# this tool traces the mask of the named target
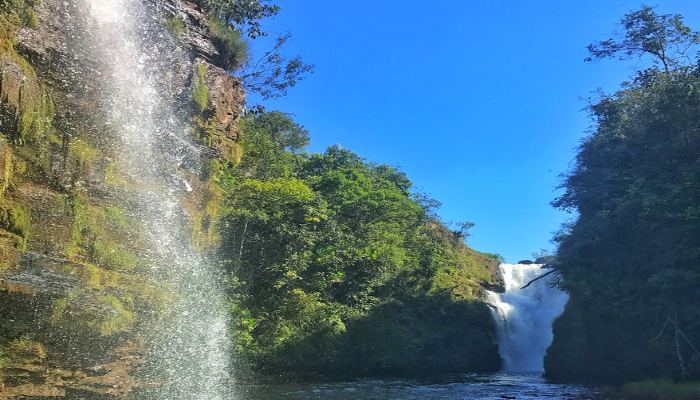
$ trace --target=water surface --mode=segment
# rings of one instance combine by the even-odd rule
[[[576,385],[550,384],[538,373],[518,373],[505,372],[496,374],[469,374],[444,376],[429,380],[405,379],[363,379],[347,382],[334,382],[252,385],[237,385],[238,400],[318,399],[335,400],[466,400],[472,399],[499,400],[513,398],[521,400],[536,399],[552,399],[571,400],[596,399],[596,392],[592,389]]]

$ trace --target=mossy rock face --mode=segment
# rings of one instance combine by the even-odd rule
[[[0,238],[5,239],[0,242],[4,242],[17,251],[26,251],[27,247],[27,243],[31,233],[31,221],[29,212],[27,206],[11,198],[0,198]],[[9,262],[14,258],[10,255],[5,262]]]
[[[37,26],[38,20],[33,8],[35,1],[31,0],[5,0],[3,3],[3,9],[0,14],[0,18],[3,18],[4,22],[11,25],[23,27],[33,28]]]
[[[39,83],[34,69],[13,50],[0,50],[0,133],[14,143],[23,144],[48,133],[54,116],[54,104],[43,87]]]
[[[137,387],[155,385],[151,383],[140,382],[132,378],[136,370],[142,367],[146,359],[143,341],[137,338],[107,352],[100,364],[91,366],[74,364],[73,369],[61,368],[57,366],[65,363],[65,354],[51,352],[45,344],[35,339],[22,338],[13,340],[0,344],[0,365],[5,372],[0,376],[3,380],[0,393],[5,398],[49,398],[100,399],[127,398],[128,393]]]
[[[72,331],[79,327],[81,335],[87,337],[110,336],[120,332],[128,332],[136,320],[133,311],[133,295],[126,293],[115,293],[118,291],[107,291],[114,294],[102,294],[100,290],[78,289],[68,293],[68,296],[54,300],[50,321],[53,326],[62,332]]]
[[[146,186],[126,171],[129,158],[116,151],[122,143],[118,124],[110,123],[102,109],[109,86],[100,70],[99,50],[92,45],[88,19],[90,10],[77,0],[0,0],[0,4],[12,4],[13,10],[0,9],[0,314],[0,348],[7,356],[0,355],[0,385],[2,394],[18,397],[47,397],[124,398],[134,385],[133,371],[146,357],[138,339],[148,319],[159,321],[177,300],[178,294],[170,285],[147,278],[152,241],[140,220],[140,192]],[[207,42],[205,17],[196,9],[181,1],[165,0],[164,13],[177,12],[169,18],[171,30],[180,36],[171,55],[172,61],[162,74],[170,80],[162,87],[170,90],[176,112],[204,123],[193,123],[192,132],[206,131],[199,140],[211,148],[180,172],[189,178],[194,189],[179,198],[193,218],[192,242],[202,250],[219,245],[214,225],[219,213],[220,190],[207,174],[200,172],[198,161],[206,170],[212,157],[219,157],[222,162],[236,163],[241,160],[238,125],[245,93],[238,80],[210,63],[214,46]]]
[[[10,268],[15,267],[17,263],[20,253],[17,247],[15,238],[11,236],[6,232],[0,230],[0,271]]]
[[[3,315],[11,319],[0,324],[0,342],[9,334],[2,324],[20,324],[8,332],[19,330],[14,336],[20,337],[25,334],[40,335],[48,334],[58,346],[71,346],[76,351],[84,353],[84,357],[94,352],[93,344],[103,342],[105,350],[133,335],[135,326],[169,308],[175,300],[169,287],[159,285],[145,277],[106,270],[88,263],[74,263],[58,258],[26,253],[20,257],[19,263],[24,267],[0,271],[0,299],[7,297],[3,306]],[[24,302],[13,302],[27,295],[32,296],[32,308],[25,310]]]
[[[192,186],[192,190],[182,197],[181,202],[184,208],[192,219],[192,223],[191,241],[194,247],[201,250],[212,250],[216,248],[220,245],[220,237],[216,229],[216,223],[220,217],[220,211],[219,206],[222,194],[218,186],[209,180],[205,180],[195,176],[190,176],[190,181]]]
[[[10,187],[14,183],[13,179],[15,175],[16,166],[15,165],[19,160],[15,157],[11,148],[7,142],[0,140],[0,198],[2,198],[4,194]]]
[[[21,186],[14,191],[17,201],[31,210],[30,216],[30,225],[42,228],[32,230],[32,235],[28,242],[27,250],[47,254],[58,255],[70,239],[70,223],[71,219],[70,208],[66,200],[66,196],[42,187],[29,183]]]
[[[69,224],[70,228],[69,239],[64,248],[63,254],[75,261],[86,261],[109,270],[122,271],[143,271],[148,267],[147,250],[144,246],[149,241],[139,220],[127,215],[126,210],[114,205],[95,206],[91,204],[98,202],[80,193],[74,193],[69,200],[72,219]]]
[[[245,101],[246,94],[242,87],[239,78],[230,76],[222,69],[208,64],[198,63],[192,73],[191,84],[192,101],[195,105],[197,115],[191,120],[194,127],[194,139],[211,148],[214,157],[224,162],[239,163],[242,156],[242,149],[239,142],[243,139],[239,125],[243,111],[242,105]]]

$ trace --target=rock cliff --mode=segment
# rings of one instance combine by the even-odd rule
[[[0,398],[123,398],[135,387],[159,384],[139,380],[138,371],[147,360],[142,328],[173,301],[173,294],[163,282],[159,282],[147,273],[150,260],[149,239],[139,216],[137,185],[123,170],[118,129],[106,119],[105,96],[112,91],[99,54],[105,50],[94,45],[95,25],[86,0],[43,0],[36,4],[20,0],[14,8],[0,10],[0,316]],[[210,203],[218,197],[215,186],[208,181],[212,160],[235,162],[240,156],[238,124],[245,95],[239,80],[214,63],[218,55],[205,15],[194,5],[180,0],[148,0],[144,2],[143,44],[157,36],[158,47],[143,66],[161,74],[159,88],[171,98],[173,112],[190,122],[189,139],[197,157],[175,167],[191,178],[192,191],[183,191],[179,199],[192,218],[192,241],[200,249],[217,240],[209,228],[217,213]]]

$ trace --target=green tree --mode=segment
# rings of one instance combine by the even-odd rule
[[[0,17],[4,15],[10,18],[8,22],[24,27],[34,28],[38,25],[37,17],[33,8],[38,2],[34,0],[0,0]]]
[[[287,33],[276,38],[273,48],[266,53],[255,63],[249,63],[241,75],[244,87],[251,92],[259,93],[265,100],[282,97],[287,94],[287,90],[295,85],[300,81],[304,79],[305,75],[314,71],[314,65],[305,63],[299,55],[289,58],[280,52],[281,47],[291,38],[291,33]]]
[[[210,13],[210,15],[223,22],[227,28],[231,29],[254,39],[260,36],[266,36],[268,33],[261,30],[260,20],[276,15],[281,9],[278,5],[270,4],[272,0],[197,0],[194,2],[201,6]]]
[[[277,111],[252,114],[247,114],[240,124],[243,134],[242,148],[244,154],[239,165],[231,173],[240,180],[247,179],[267,180],[273,178],[290,177],[298,168],[302,156],[301,152],[309,143],[308,131],[293,121],[290,115]]]
[[[589,107],[595,122],[595,131],[581,143],[574,168],[567,174],[562,185],[566,192],[552,203],[556,207],[577,213],[577,220],[557,235],[558,247],[555,264],[563,276],[562,287],[570,293],[570,301],[563,315],[554,324],[555,339],[544,360],[548,377],[559,380],[622,381],[664,377],[683,379],[700,379],[700,354],[697,350],[700,343],[700,309],[696,300],[700,285],[700,196],[700,165],[697,161],[700,153],[700,71],[697,66],[679,67],[666,49],[659,60],[665,70],[651,69],[639,74],[636,79],[614,94],[605,96]],[[656,16],[646,6],[639,13],[629,14],[626,18],[636,15],[642,27],[649,24],[649,16],[679,30],[680,16]]]
[[[662,15],[655,13],[653,7],[644,5],[640,10],[626,14],[620,21],[619,25],[623,32],[615,37],[589,45],[588,49],[591,55],[585,61],[616,57],[623,60],[651,55],[655,64],[661,64],[665,72],[683,65],[690,65],[693,61],[691,50],[700,42],[700,33],[694,32],[683,23],[683,17],[679,15],[666,14]]]
[[[262,29],[260,21],[278,14],[281,9],[278,5],[271,4],[271,0],[196,0],[195,2],[206,10],[212,20],[210,30],[214,35],[214,42],[220,52],[214,61],[231,72],[243,69],[241,76],[243,86],[250,92],[258,93],[265,99],[272,99],[286,95],[289,88],[294,86],[308,74],[313,72],[315,66],[304,62],[299,55],[290,58],[281,52],[282,46],[290,40],[292,35],[288,32],[277,37],[272,48],[256,61],[252,62],[245,42],[240,39],[244,36],[254,39],[269,34]]]
[[[233,336],[240,354],[258,369],[277,371],[302,368],[341,372],[345,368],[366,371],[384,371],[419,370],[417,358],[430,359],[431,369],[455,371],[462,367],[474,370],[495,368],[498,358],[489,336],[493,328],[485,304],[467,302],[476,296],[480,287],[477,280],[488,280],[485,258],[466,248],[462,241],[440,223],[429,219],[422,204],[412,197],[412,182],[398,168],[383,164],[368,163],[356,154],[339,146],[330,146],[324,154],[307,155],[300,151],[308,141],[308,133],[283,113],[273,112],[245,116],[242,125],[245,135],[243,160],[221,176],[232,176],[220,229],[224,241],[219,254],[228,273]],[[474,338],[474,347],[458,354],[466,355],[473,351],[475,356],[457,357],[452,342],[463,325],[473,325],[467,336]],[[412,332],[404,341],[389,345],[382,341],[387,331],[399,332],[405,330]],[[383,320],[382,315],[398,309],[392,305],[405,302],[411,306],[398,308],[405,323]],[[438,334],[451,319],[450,334]],[[355,343],[370,338],[360,351]],[[400,354],[394,350],[404,344],[408,345]],[[439,316],[426,316],[442,309]],[[446,358],[444,350],[455,356]],[[437,202],[424,200],[433,207]]]

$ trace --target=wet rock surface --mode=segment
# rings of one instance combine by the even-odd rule
[[[82,0],[43,0],[35,6],[38,23],[36,28],[19,28],[0,18],[0,28],[13,33],[16,44],[9,47],[0,34],[0,316],[0,400],[19,398],[125,398],[133,388],[159,384],[141,380],[138,373],[147,359],[140,326],[169,303],[171,294],[146,274],[150,261],[149,239],[139,221],[140,187],[119,166],[128,161],[117,155],[121,140],[118,127],[107,119],[105,94],[113,89],[104,75],[111,72],[100,60],[109,49],[95,47],[89,3]],[[160,73],[159,87],[171,96],[175,113],[191,117],[190,140],[191,155],[172,167],[190,175],[194,188],[208,186],[199,179],[200,165],[213,157],[229,158],[240,140],[238,126],[245,94],[239,80],[211,62],[219,55],[209,32],[206,16],[193,4],[178,0],[146,0],[140,17],[144,22],[140,46],[156,37],[158,45],[143,61],[143,67]],[[183,185],[183,201],[204,207],[208,200],[208,192],[186,192]],[[198,84],[204,84],[208,95],[201,111],[191,96]],[[164,28],[165,22],[175,17],[184,23],[184,31],[176,35]],[[202,141],[196,131],[204,126],[215,140]]]

